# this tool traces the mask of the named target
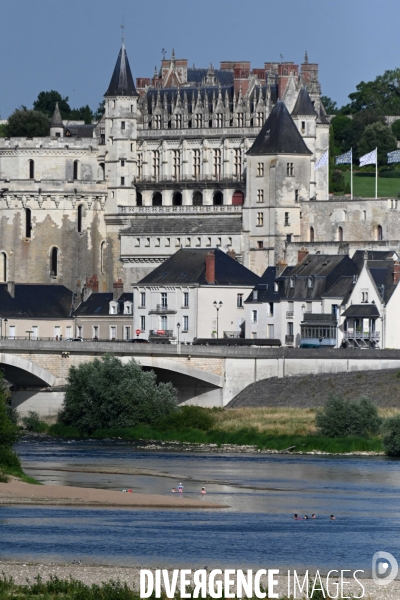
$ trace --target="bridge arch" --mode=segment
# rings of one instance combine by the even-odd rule
[[[12,354],[0,353],[0,368],[3,372],[6,380],[13,385],[21,387],[53,387],[56,383],[56,377],[48,371],[28,360]]]

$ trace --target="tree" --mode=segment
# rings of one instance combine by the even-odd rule
[[[92,111],[88,105],[85,106],[78,109],[72,109],[69,114],[68,119],[71,120],[84,120],[85,124],[91,124],[94,116]]]
[[[316,418],[316,425],[321,435],[332,438],[341,437],[356,436],[367,437],[371,435],[376,435],[380,432],[381,422],[376,406],[369,399],[362,399],[358,402],[351,402],[339,397],[332,397],[325,405],[322,410],[317,413]]]
[[[57,101],[63,119],[69,119],[71,110],[70,106],[68,103],[68,97],[62,97],[58,91],[52,90],[46,92],[44,91],[40,92],[36,100],[34,101],[33,106],[34,110],[39,111],[45,114],[50,117],[52,117],[55,107]]]
[[[373,81],[367,82],[361,81],[356,87],[357,92],[349,93],[350,103],[341,110],[347,114],[353,114],[366,109],[373,110],[378,112],[383,115],[396,115],[400,114],[400,68],[392,70],[387,70],[384,74],[377,77]]]
[[[336,102],[331,99],[330,97],[326,96],[321,96],[321,100],[324,107],[328,115],[337,114],[339,110]]]
[[[105,101],[103,100],[99,105],[96,111],[93,116],[95,121],[99,121],[103,115],[105,111]]]
[[[392,124],[391,128],[393,135],[397,138],[395,139],[400,140],[400,119],[398,119]]]
[[[50,125],[50,121],[46,114],[33,110],[27,110],[24,106],[22,109],[18,109],[9,117],[6,129],[6,133],[7,137],[43,137],[49,135]]]
[[[0,470],[6,470],[10,468],[15,468],[20,469],[20,463],[16,454],[12,449],[12,445],[18,440],[19,436],[18,428],[12,421],[9,416],[8,406],[10,394],[6,386],[2,375],[0,373]]]
[[[386,454],[390,456],[400,456],[400,415],[399,415],[386,419],[382,427],[383,433],[382,440],[384,448]]]
[[[100,359],[75,367],[70,368],[65,391],[65,399],[64,406],[59,418],[60,423],[77,428],[80,432],[91,433],[98,429],[132,427],[140,423],[152,424],[159,419],[168,416],[176,409],[177,399],[177,392],[170,383],[163,383],[157,384],[156,377],[153,371],[146,372],[133,360],[124,364],[117,358],[111,355],[105,355]]]
[[[359,145],[359,152],[360,156],[372,151],[377,147],[378,149],[378,166],[387,165],[387,153],[397,149],[397,142],[389,127],[379,122],[367,126],[362,134]]]

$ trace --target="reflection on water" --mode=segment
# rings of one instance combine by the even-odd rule
[[[0,509],[0,557],[13,557],[62,560],[82,559],[89,562],[147,565],[181,565],[200,566],[215,564],[258,566],[267,564],[300,568],[305,566],[325,568],[369,568],[372,555],[378,550],[386,550],[400,558],[400,510],[398,500],[400,488],[400,461],[385,458],[292,456],[199,454],[137,450],[134,445],[123,443],[22,440],[17,446],[25,471],[45,483],[116,489],[129,488],[139,492],[170,494],[171,487],[183,481],[186,496],[199,498],[200,486],[206,485],[207,498],[231,507],[220,511],[141,511],[85,509],[4,507]],[[318,520],[295,522],[290,518],[294,512],[305,514],[317,513]],[[95,469],[105,471],[135,471],[140,474],[100,473]],[[338,520],[331,523],[326,516],[333,512]],[[73,470],[88,468],[88,473]]]

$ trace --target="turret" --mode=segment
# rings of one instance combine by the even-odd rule
[[[64,137],[64,126],[62,120],[61,114],[58,105],[57,101],[56,104],[50,125],[50,137]]]

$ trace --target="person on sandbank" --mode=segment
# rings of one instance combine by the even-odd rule
[[[179,493],[183,493],[183,487],[184,487],[181,482],[178,487],[178,491]]]
[[[207,493],[204,486],[203,488],[202,486],[201,491],[200,493],[204,495],[205,494]]]

